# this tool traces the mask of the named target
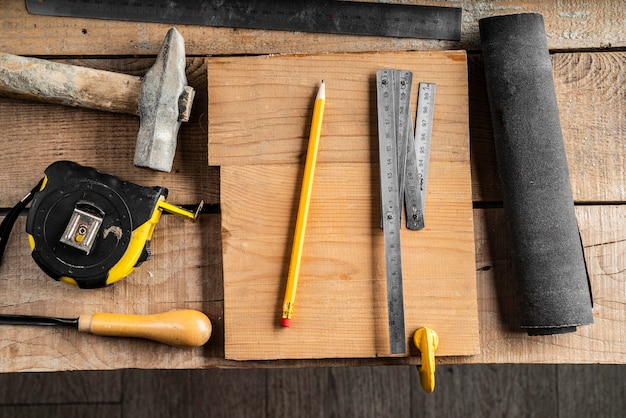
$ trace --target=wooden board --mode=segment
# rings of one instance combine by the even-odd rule
[[[385,37],[336,35],[299,32],[224,28],[190,25],[176,25],[186,39],[186,47],[188,55],[225,55],[291,53],[307,53],[441,49],[460,48],[470,50],[480,50],[478,19],[498,14],[537,12],[543,14],[550,49],[590,49],[623,48],[626,44],[624,25],[626,13],[622,0],[589,1],[584,3],[576,0],[552,1],[512,0],[441,0],[389,0],[394,3],[458,7],[463,9],[461,42]],[[0,51],[21,55],[156,55],[170,24],[164,24],[28,15],[24,1],[5,1],[2,7],[2,35],[0,41]]]
[[[469,154],[467,72],[465,52],[434,52],[388,53],[226,58],[208,59],[207,66],[209,85],[209,164],[220,165],[224,278],[225,355],[229,359],[328,358],[389,356],[383,238],[380,223],[375,84],[375,72],[381,68],[404,68],[414,72],[413,103],[416,107],[418,81],[436,82],[437,90],[425,229],[418,232],[402,230],[402,240],[407,342],[418,327],[430,326],[440,334],[439,355],[469,355],[478,353],[478,329]],[[280,327],[280,311],[286,278],[313,99],[321,78],[326,81],[327,101],[293,325],[289,330]],[[413,347],[408,354],[418,354]]]
[[[438,357],[438,361],[448,363],[624,363],[626,347],[623,330],[624,276],[625,247],[621,244],[626,222],[624,162],[623,145],[626,129],[623,118],[626,88],[622,82],[626,53],[614,51],[552,54],[552,60],[573,189],[578,201],[599,203],[579,207],[577,212],[595,296],[595,325],[580,328],[576,334],[533,339],[516,328],[515,300],[509,288],[514,284],[504,225],[504,211],[491,209],[474,209],[481,355],[460,357]],[[31,259],[22,219],[14,229],[0,273],[1,313],[31,313],[68,316],[100,309],[122,312],[150,313],[171,307],[200,307],[208,313],[216,328],[210,345],[191,354],[145,341],[105,339],[61,329],[2,327],[1,372],[40,370],[142,368],[276,367],[344,366],[418,363],[420,358],[336,359],[241,363],[224,360],[220,230],[220,215],[205,215],[208,219],[194,226],[166,216],[155,230],[154,257],[113,288],[85,293],[49,280]],[[159,184],[169,187],[172,203],[219,202],[219,167],[207,167],[206,119],[207,109],[205,59],[200,57],[187,59],[187,76],[197,92],[194,108],[194,122],[182,125],[174,173],[164,174],[131,166],[138,119],[100,112],[0,98],[0,140],[7,145],[0,155],[1,206],[6,209],[14,204],[35,183],[47,165],[61,158],[71,158],[144,185]],[[480,56],[469,55],[470,118],[473,195],[477,205],[500,199],[491,129]],[[150,58],[71,59],[74,64],[142,75],[154,60]],[[147,277],[170,277],[164,287],[162,280],[148,281]],[[194,249],[181,249],[190,244]]]

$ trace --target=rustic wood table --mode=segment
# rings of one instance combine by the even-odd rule
[[[0,140],[3,144],[0,203],[4,215],[40,178],[44,169],[55,160],[73,160],[143,185],[164,185],[170,189],[169,201],[190,206],[203,199],[208,206],[197,224],[188,224],[166,215],[157,227],[152,244],[155,257],[118,284],[98,291],[79,291],[47,278],[30,257],[23,217],[18,220],[0,268],[0,313],[21,313],[71,317],[83,312],[106,311],[145,313],[192,307],[207,312],[215,328],[210,343],[198,349],[182,350],[146,341],[97,337],[56,328],[4,327],[0,341],[1,372],[150,368],[177,369],[221,367],[274,367],[419,363],[419,358],[312,359],[238,362],[224,359],[224,299],[219,167],[209,165],[207,138],[208,103],[206,57],[278,54],[312,54],[342,52],[394,52],[424,50],[467,50],[468,64],[470,150],[480,355],[439,357],[443,363],[624,363],[626,352],[626,194],[624,166],[626,157],[626,52],[626,12],[619,0],[587,3],[575,0],[534,2],[509,0],[500,2],[432,1],[418,3],[463,7],[462,41],[456,42],[251,30],[178,25],[186,41],[188,80],[197,92],[191,121],[182,127],[173,172],[168,174],[135,168],[132,164],[138,121],[135,117],[0,98]],[[529,337],[517,327],[514,284],[502,208],[478,32],[478,19],[492,15],[535,11],[544,15],[576,209],[594,294],[594,325],[580,327],[575,333],[544,337]],[[0,5],[0,51],[143,76],[152,63],[169,25],[35,16],[27,14],[23,1],[10,1]]]

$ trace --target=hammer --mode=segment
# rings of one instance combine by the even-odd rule
[[[185,50],[183,36],[174,28],[170,28],[158,53],[156,61],[143,78],[135,76],[58,63],[40,59],[22,57],[0,52],[0,96],[29,99],[41,102],[61,104],[135,115],[140,117],[140,128],[137,136],[134,165],[167,172],[171,171],[176,148],[177,136],[181,122],[188,121],[195,92],[187,83],[185,72]]]

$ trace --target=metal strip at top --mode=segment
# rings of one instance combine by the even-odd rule
[[[147,0],[139,1],[117,0],[26,0],[28,11],[33,14],[73,17],[195,25],[326,33],[416,38],[460,41],[462,8],[345,1],[325,1],[259,0],[255,1],[233,0],[189,0],[167,1]]]

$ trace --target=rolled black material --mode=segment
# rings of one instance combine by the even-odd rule
[[[512,244],[515,270],[519,286],[519,304],[522,328],[528,328],[528,335],[543,335],[576,331],[576,326],[593,323],[591,292],[575,213],[548,49],[542,15],[529,13],[483,18],[479,23],[487,86],[505,209]]]

